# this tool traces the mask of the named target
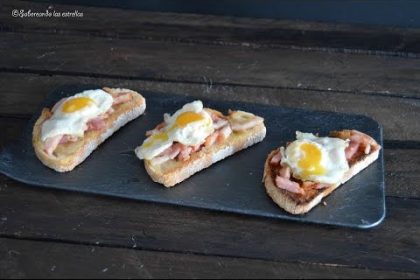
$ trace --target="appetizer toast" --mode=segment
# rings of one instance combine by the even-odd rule
[[[378,158],[381,147],[373,138],[363,133],[356,130],[343,130],[330,132],[330,137],[319,138],[313,135],[304,133],[298,133],[298,140],[287,145],[286,149],[282,147],[273,151],[269,154],[265,163],[263,181],[267,193],[277,205],[292,214],[304,214],[320,203],[323,198],[327,196],[342,184],[349,180],[372,163]],[[302,155],[301,150],[305,150],[304,144],[314,142],[322,150],[326,151],[325,153],[330,155],[330,164],[327,160],[323,160],[325,167],[321,166],[317,158],[319,155],[316,149],[306,149],[306,157],[312,157],[312,160],[302,160]],[[298,171],[300,165],[302,170]]]
[[[32,141],[35,152],[40,161],[45,165],[59,172],[65,172],[73,170],[76,166],[82,162],[104,141],[120,128],[130,121],[140,116],[145,110],[146,106],[146,102],[142,95],[132,90],[117,88],[108,88],[106,87],[101,90],[89,90],[61,100],[52,108],[44,108],[40,116],[34,125]]]
[[[145,169],[154,181],[162,184],[166,187],[171,187],[181,182],[192,175],[237,152],[263,140],[266,134],[266,129],[263,118],[241,111],[232,111],[226,116],[215,110],[203,107],[201,101],[196,101],[186,105],[171,116],[166,113],[164,117],[165,121],[147,133],[148,138],[136,150],[137,156],[144,161]]]

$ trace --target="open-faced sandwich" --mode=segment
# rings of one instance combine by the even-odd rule
[[[138,93],[132,90],[116,88],[102,88],[104,89],[87,90],[70,97],[63,98],[51,108],[44,108],[33,129],[33,145],[36,154],[43,164],[59,172],[64,172],[73,170],[76,166],[82,162],[105,140],[121,127],[130,121],[138,117],[145,111],[146,105],[145,99]]]
[[[265,163],[263,181],[265,185],[266,191],[276,204],[288,212],[294,214],[304,214],[320,203],[322,199],[328,195],[338,187],[350,179],[377,159],[381,146],[371,137],[361,132],[354,130],[331,131],[330,137],[318,137],[310,133],[296,132],[297,140],[287,144],[286,148],[282,147],[273,151],[269,154]]]
[[[230,111],[227,116],[213,109],[205,108],[200,100],[185,105],[172,115],[164,114],[164,121],[152,130],[146,133],[147,138],[142,145],[136,148],[135,152],[138,157],[143,160],[148,173],[154,181],[162,184],[167,187],[171,187],[207,167],[237,152],[263,140],[266,134],[266,129],[263,118],[241,111]]]

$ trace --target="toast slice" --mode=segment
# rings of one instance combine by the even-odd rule
[[[196,152],[193,152],[187,160],[179,160],[175,158],[159,164],[154,164],[153,160],[144,160],[145,169],[152,179],[154,181],[162,184],[166,187],[172,187],[188,178],[194,174],[231,155],[250,146],[262,141],[265,137],[266,133],[266,128],[262,120],[261,122],[254,126],[243,130],[237,131],[234,130],[224,141],[220,142],[218,141],[209,146],[202,145],[202,148]],[[203,110],[206,110],[217,116],[226,118],[229,122],[231,115],[226,116],[215,110],[206,108]]]
[[[131,95],[131,100],[117,105],[112,105],[113,111],[105,120],[105,128],[100,130],[85,131],[84,136],[75,141],[63,144],[59,144],[55,150],[53,155],[50,155],[45,151],[43,142],[41,140],[41,133],[42,125],[52,114],[51,109],[47,108],[43,109],[41,115],[36,122],[33,129],[33,135],[32,140],[35,153],[41,162],[48,167],[53,169],[58,172],[67,172],[72,170],[83,161],[103,142],[119,129],[129,122],[143,114],[146,108],[146,102],[143,96],[135,91],[119,88],[108,88],[106,87],[102,89],[111,95],[120,94],[127,94]]]
[[[313,187],[313,184],[307,184],[297,179],[293,178],[293,173],[291,179],[292,181],[298,182],[300,187],[304,190],[304,194],[297,194],[277,187],[275,182],[276,170],[270,163],[272,158],[280,151],[279,149],[273,150],[268,156],[264,168],[263,182],[267,193],[277,205],[292,214],[304,214],[308,212],[322,201],[323,198],[327,196],[340,186],[355,176],[361,171],[377,160],[381,147],[373,138],[361,132],[354,130],[343,130],[341,131],[334,131],[330,133],[330,137],[336,137],[344,140],[348,139],[355,134],[361,135],[366,143],[370,145],[369,151],[361,149],[358,150],[350,160],[348,160],[349,165],[349,169],[343,176],[340,183],[334,184],[322,189],[317,189]]]

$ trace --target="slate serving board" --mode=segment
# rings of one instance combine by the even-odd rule
[[[307,214],[299,216],[290,215],[275,205],[265,192],[262,182],[264,161],[269,152],[295,138],[295,130],[317,133],[321,136],[327,135],[329,131],[350,128],[359,130],[373,136],[382,146],[382,127],[375,121],[365,116],[305,110],[247,103],[217,101],[202,99],[205,106],[213,108],[226,113],[228,109],[239,109],[252,112],[265,118],[267,129],[267,135],[264,141],[211,166],[171,189],[167,189],[151,180],[145,170],[141,161],[137,159],[133,151],[144,139],[145,132],[160,123],[165,112],[172,113],[186,103],[194,100],[194,98],[155,92],[141,91],[147,102],[146,114],[131,122],[104,143],[84,162],[71,172],[60,174],[44,166],[35,156],[31,142],[32,127],[39,114],[34,116],[20,138],[0,153],[0,172],[16,180],[26,183],[31,187],[51,188],[146,201],[192,207],[286,220],[359,228],[368,228],[378,225],[385,217],[384,173],[383,152],[381,151],[378,160],[354,178],[343,185],[325,199],[327,206],[320,205]],[[40,108],[51,107],[60,99],[86,89],[99,88],[96,86],[67,85],[54,90],[47,98]]]

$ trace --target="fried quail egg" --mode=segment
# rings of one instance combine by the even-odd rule
[[[195,101],[185,105],[171,116],[165,116],[165,127],[160,131],[149,136],[140,147],[136,148],[136,153],[140,158],[149,160],[158,155],[171,146],[174,142],[178,142],[182,144],[192,146],[202,144],[209,135],[213,133],[214,130],[213,123],[211,116],[203,109],[203,105],[201,101]]]
[[[111,95],[102,90],[98,89],[99,90],[87,90],[68,98],[62,100],[55,108],[51,117],[43,123],[41,131],[41,138],[43,142],[48,138],[66,134],[81,137],[83,136],[88,121],[106,112],[112,107],[113,99]]]
[[[349,170],[349,166],[345,156],[345,150],[348,145],[347,141],[338,138],[324,137],[318,137],[311,133],[306,133],[296,132],[296,140],[289,144],[286,148],[287,149],[281,148],[282,158],[281,163],[288,165],[291,169],[294,177],[306,181],[311,181],[328,184],[335,184],[340,182],[345,172]]]

